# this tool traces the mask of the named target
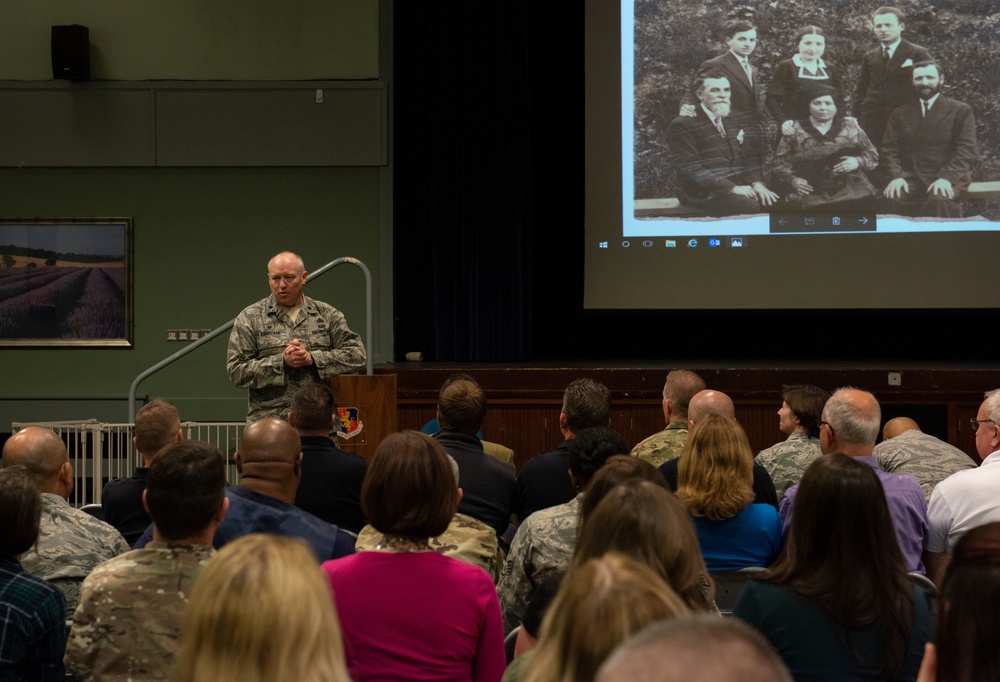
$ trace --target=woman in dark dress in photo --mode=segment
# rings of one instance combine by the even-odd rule
[[[822,58],[826,48],[826,41],[823,29],[817,26],[809,25],[799,29],[795,37],[795,42],[798,52],[790,59],[780,62],[775,69],[771,82],[768,86],[765,103],[768,110],[783,133],[787,134],[793,122],[805,118],[808,114],[808,103],[802,88],[809,84],[818,84],[831,86],[839,92],[842,88],[838,72]]]
[[[855,119],[841,115],[842,105],[835,89],[826,85],[811,84],[803,87],[803,96],[808,100],[806,117],[793,122],[790,131],[783,135],[773,161],[774,174],[787,190],[785,198],[791,208],[798,210],[833,212],[874,212],[878,194],[866,175],[878,165],[878,153]]]

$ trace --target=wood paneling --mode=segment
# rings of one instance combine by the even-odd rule
[[[612,427],[621,432],[630,446],[664,428],[661,395],[666,368],[551,367],[529,366],[515,367],[399,364],[378,368],[376,372],[391,371],[398,375],[399,428],[418,428],[434,416],[438,389],[445,378],[459,371],[472,374],[486,390],[489,406],[483,429],[485,437],[513,448],[518,468],[533,455],[553,449],[563,439],[557,426],[564,386],[582,375],[602,381],[612,391]],[[984,391],[1000,385],[1000,370],[904,370],[902,386],[888,386],[887,370],[839,369],[693,369],[703,376],[710,387],[728,393],[737,405],[737,417],[746,430],[752,447],[756,452],[786,438],[777,427],[783,385],[809,382],[830,390],[850,384],[873,392],[883,405],[884,420],[893,416],[912,415],[927,432],[954,444],[965,452],[975,456],[974,438],[968,422],[976,414]]]

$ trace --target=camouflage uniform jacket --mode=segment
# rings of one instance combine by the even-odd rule
[[[445,533],[429,541],[430,546],[434,551],[472,565],[480,567],[487,571],[495,583],[499,576],[499,569],[502,562],[502,555],[495,532],[490,526],[469,516],[456,513]],[[383,538],[381,533],[368,524],[360,533],[355,546],[356,551],[373,550]]]
[[[537,511],[527,518],[515,534],[508,557],[503,569],[498,587],[505,632],[508,633],[519,624],[533,592],[553,572],[566,569],[570,563],[576,542],[578,520],[583,494],[581,493],[568,503]]]
[[[360,337],[349,329],[342,313],[328,304],[303,296],[303,305],[294,324],[286,310],[277,304],[272,295],[243,310],[234,322],[227,351],[227,368],[231,382],[237,387],[249,389],[248,423],[267,417],[286,419],[294,393],[301,384],[311,381],[326,381],[335,375],[354,372],[365,366],[366,355]],[[314,366],[291,368],[284,365],[283,350],[295,338],[301,339],[305,347],[312,355]]]
[[[99,565],[83,583],[79,606],[74,613],[65,656],[67,671],[80,680],[170,680],[177,651],[184,614],[195,579],[216,550],[202,545],[189,546],[152,542],[144,548],[132,551]]]
[[[873,454],[881,469],[893,473],[912,476],[916,478],[924,492],[926,500],[929,504],[933,488],[944,479],[959,471],[977,468],[972,459],[961,450],[933,436],[917,430],[909,430],[891,439],[882,442],[875,447]]]
[[[99,564],[128,551],[130,547],[116,529],[84,512],[74,508],[61,496],[50,493],[42,493],[43,507],[38,540],[34,546],[22,555],[21,563],[25,571],[54,584],[62,590],[66,597],[67,614],[72,613],[78,604],[81,582]]]
[[[632,449],[631,455],[649,463],[658,469],[666,461],[678,458],[686,441],[688,434],[688,420],[676,420],[668,424],[666,429],[651,436],[642,441]]]
[[[806,468],[816,459],[822,456],[819,440],[809,436],[807,431],[800,429],[791,434],[786,440],[763,450],[757,456],[755,461],[766,469],[772,480],[780,502],[787,489],[799,482]]]

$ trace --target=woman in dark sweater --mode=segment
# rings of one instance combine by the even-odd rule
[[[855,680],[915,680],[931,630],[931,613],[924,590],[911,584],[895,536],[882,486],[871,467],[839,453],[818,458],[805,472],[799,488],[787,544],[779,560],[756,581],[749,582],[735,605],[734,614],[764,634],[789,668],[795,680],[825,680],[840,682]]]

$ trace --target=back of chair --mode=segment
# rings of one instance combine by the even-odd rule
[[[747,582],[764,570],[759,567],[750,567],[738,570],[709,572],[716,586],[715,602],[723,616],[731,615],[735,604]]]

